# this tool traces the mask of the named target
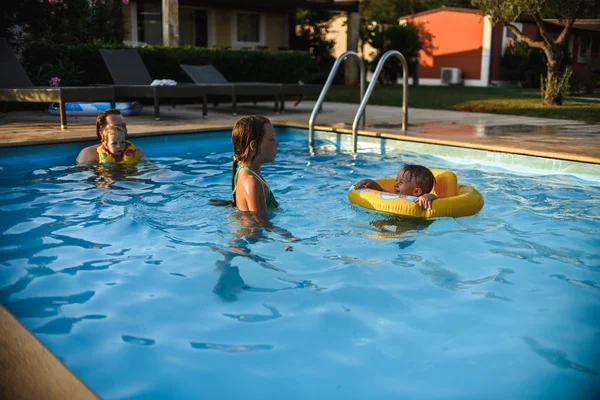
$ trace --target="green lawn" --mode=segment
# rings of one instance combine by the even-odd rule
[[[543,105],[539,90],[529,89],[498,88],[452,87],[410,86],[409,91],[409,107],[416,108],[441,109],[447,110],[491,113],[549,118],[577,120],[592,122],[600,122],[600,101],[593,101],[577,100],[567,97],[562,106],[547,106]],[[378,85],[374,90],[369,101],[370,105],[402,106],[402,86],[386,86]],[[349,103],[359,103],[359,87],[337,86],[332,86],[329,91],[326,101]]]

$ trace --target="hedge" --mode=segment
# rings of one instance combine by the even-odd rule
[[[153,79],[172,79],[178,82],[191,82],[186,73],[180,68],[179,64],[204,65],[212,64],[229,80],[233,82],[239,81],[295,83],[301,80],[307,83],[311,82],[311,78],[318,75],[316,65],[309,52],[299,51],[290,51],[201,48],[189,46],[180,47],[145,46],[136,48],[149,71]],[[47,86],[50,78],[54,76],[61,78],[61,86],[74,85],[111,84],[112,80],[99,52],[99,48],[131,48],[123,45],[63,45],[44,42],[37,42],[29,45],[22,54],[22,63],[34,83],[38,85]]]

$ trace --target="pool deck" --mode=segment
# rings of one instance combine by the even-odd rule
[[[600,124],[592,124],[576,121],[491,114],[409,108],[409,124],[407,132],[401,131],[401,107],[367,106],[367,127],[358,131],[361,135],[392,138],[401,140],[550,158],[596,164],[600,164],[600,146],[596,143],[600,137]],[[260,113],[270,118],[275,125],[307,128],[314,101],[304,101],[296,108],[288,100],[286,113],[275,114],[271,103],[259,103],[255,106],[243,104],[239,109],[238,116],[230,115],[230,105],[222,104],[215,108],[209,105],[208,119],[201,119],[201,105],[161,106],[161,118],[158,122],[153,119],[151,106],[145,106],[141,115],[125,117],[131,137],[164,134],[197,132],[205,130],[230,129],[240,116]],[[95,139],[94,117],[68,117],[69,128],[61,131],[58,117],[42,111],[23,111],[0,114],[0,147],[47,143],[86,141]],[[322,112],[317,116],[316,129],[351,134],[352,121],[358,105],[325,102]]]

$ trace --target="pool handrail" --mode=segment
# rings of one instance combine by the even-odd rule
[[[358,124],[362,114],[366,108],[368,101],[377,81],[378,77],[381,72],[386,61],[392,56],[397,56],[401,61],[403,72],[403,93],[402,110],[403,114],[402,121],[402,131],[406,132],[408,117],[408,110],[407,106],[408,102],[408,68],[406,60],[402,53],[396,50],[390,50],[383,55],[376,68],[366,92],[363,97],[352,126],[352,145],[353,153],[357,153],[357,142]],[[363,122],[363,129],[364,127],[364,120]]]
[[[314,143],[314,126],[316,118],[328,91],[332,83],[339,66],[344,59],[351,56],[357,58],[360,70],[360,89],[361,101],[363,100],[365,92],[365,82],[366,84],[365,67],[362,59],[355,51],[346,51],[337,58],[330,72],[327,80],[322,89],[318,99],[314,107],[309,120],[309,147],[312,147]],[[364,109],[363,111],[363,122],[362,120],[363,127],[365,126]]]

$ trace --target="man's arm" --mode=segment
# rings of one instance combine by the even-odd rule
[[[77,165],[78,164],[84,164],[97,163],[99,160],[97,150],[98,145],[93,145],[85,148],[80,152],[76,160]]]

